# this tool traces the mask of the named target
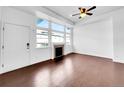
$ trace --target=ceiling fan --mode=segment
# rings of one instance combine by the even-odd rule
[[[76,16],[79,15],[79,19],[80,19],[86,16],[87,15],[91,16],[92,15],[94,14],[89,12],[90,11],[96,8],[96,6],[94,6],[88,9],[80,7],[78,8],[80,11],[80,13],[73,14],[72,16]]]

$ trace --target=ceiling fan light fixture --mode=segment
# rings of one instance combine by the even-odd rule
[[[93,10],[97,7],[96,6],[92,6],[94,7],[91,7],[87,9],[83,7],[80,7],[78,8],[80,12],[72,15],[73,16],[78,16],[76,15],[80,16],[78,18],[80,19],[86,17],[86,15],[91,16],[94,14],[90,12],[88,12]]]
[[[80,14],[81,18],[83,18],[87,15],[84,13],[82,13]]]

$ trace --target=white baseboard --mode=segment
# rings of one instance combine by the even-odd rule
[[[124,63],[124,60],[118,59],[113,59],[114,62],[120,63]]]
[[[73,52],[75,53],[85,55],[94,56],[103,58],[112,59],[113,61],[113,58],[109,57],[96,55],[92,54],[83,53],[77,52]]]

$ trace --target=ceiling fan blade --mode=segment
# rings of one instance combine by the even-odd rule
[[[76,13],[78,14],[73,14],[72,16],[80,15],[80,13]]]
[[[89,11],[90,11],[96,8],[96,6],[94,6],[88,9],[86,10]]]
[[[83,13],[87,12],[86,11],[85,7],[84,9],[83,7]]]
[[[81,7],[77,8],[80,10],[81,10]]]
[[[91,16],[92,15],[94,14],[92,13],[86,13],[86,14]]]

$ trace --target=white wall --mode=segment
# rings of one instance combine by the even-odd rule
[[[73,47],[71,46],[65,46],[64,49],[64,55],[66,55],[73,52]]]
[[[1,31],[2,22],[1,24],[2,15],[2,7],[0,7],[0,33]],[[1,47],[0,49],[0,74],[1,72]],[[0,48],[1,46],[1,32],[0,34]]]
[[[109,51],[106,56],[108,57],[112,57],[109,55],[112,55],[111,53],[113,53],[113,57],[113,61],[118,62],[124,63],[124,7],[123,7],[118,10],[114,11],[98,16],[91,18],[90,19],[85,21],[86,22],[80,22],[76,24],[81,26],[83,27],[76,27],[75,31],[74,32],[74,47],[76,52],[80,52],[81,50],[81,53],[86,54],[84,53],[91,55],[96,55],[96,54],[95,50],[94,52],[90,51],[91,47],[88,45],[94,46],[94,42],[93,45],[88,43],[88,42],[85,41],[89,40],[92,41],[93,43],[94,39],[91,40],[92,36],[90,37],[88,36],[92,33],[94,37],[94,34],[95,34],[99,37],[102,35],[100,34],[106,35],[102,33],[104,33],[104,30],[107,35],[107,37],[110,33],[107,34],[106,32],[107,30],[106,28],[108,28],[108,30],[109,30],[112,25],[112,31],[111,35],[113,32],[113,44],[108,43],[108,41],[105,42],[107,43],[103,43],[107,45],[103,46],[107,48],[105,49],[110,49],[110,44],[111,45],[112,45],[111,47],[113,47],[113,50],[110,54],[110,52],[112,49],[110,50]],[[79,44],[79,40],[82,40],[83,41],[82,46],[83,44],[82,48],[80,47],[75,47],[77,43],[78,44]],[[112,21],[110,23],[110,21],[106,23],[104,23],[106,22],[101,21],[108,18],[111,18]],[[89,30],[94,30],[94,26],[96,30],[99,30],[101,31],[99,32],[95,31],[96,32],[94,33],[94,31],[93,31],[90,34]],[[101,23],[102,23],[103,22],[104,26],[104,28],[102,27],[102,30],[99,29],[101,28],[101,26],[98,24]],[[81,33],[83,37],[84,36],[84,37],[77,39],[78,35],[80,36]],[[102,46],[100,44],[102,43],[97,43],[98,46]],[[86,30],[86,32],[85,32],[81,30]],[[98,39],[102,42],[103,40]],[[89,38],[87,40],[87,35]],[[98,56],[102,56],[100,55],[102,54],[98,55]],[[86,40],[83,40],[84,38]],[[102,53],[105,54],[105,52]],[[80,29],[80,33],[79,31]],[[88,29],[88,33],[87,31]],[[86,37],[85,35],[86,33]],[[85,49],[84,47],[85,45]],[[108,23],[108,26],[107,25]],[[90,29],[91,28],[93,29]],[[101,32],[102,31],[103,31],[103,32]],[[87,45],[89,46],[86,46]],[[98,51],[97,52],[98,54]]]
[[[73,35],[74,39],[74,51],[77,53],[92,55],[97,56],[109,58],[112,58],[113,56],[113,39],[112,24],[112,19],[110,18],[108,19],[106,19],[98,21],[88,24],[84,25],[80,24],[76,25],[74,31]]]
[[[114,39],[114,45],[113,43],[114,47],[114,59],[113,57],[114,61],[115,61],[124,63],[124,8],[116,12],[113,16],[113,25]]]
[[[2,16],[1,14],[2,12],[2,7],[0,7],[0,21]]]

